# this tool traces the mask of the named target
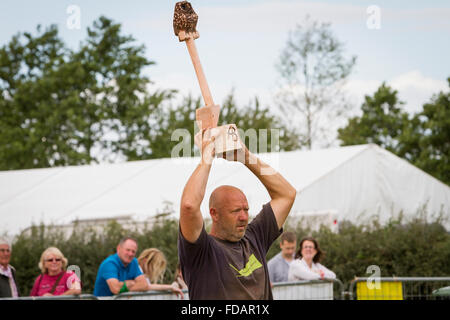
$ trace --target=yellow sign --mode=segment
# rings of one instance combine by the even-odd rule
[[[357,296],[357,300],[403,300],[402,282],[379,282],[377,286],[377,283],[373,282],[367,283],[365,280],[364,282],[357,282],[357,290],[356,292]]]

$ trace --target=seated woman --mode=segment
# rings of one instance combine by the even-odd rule
[[[66,271],[68,261],[61,252],[60,250],[54,247],[50,247],[43,252],[38,265],[42,272],[36,279],[33,287],[29,296],[47,296],[70,295],[77,295],[81,294],[81,284],[80,280],[74,272]]]
[[[145,250],[139,255],[138,262],[142,270],[146,277],[148,284],[148,290],[165,290],[171,291],[176,294],[184,300],[184,294],[177,286],[165,284],[156,284],[163,278],[167,263],[166,259],[161,251],[155,248],[150,248]]]
[[[310,236],[302,239],[294,261],[290,265],[288,277],[288,281],[308,280],[331,279],[335,279],[336,277],[335,273],[319,263],[319,262],[323,256],[323,254],[316,240]]]

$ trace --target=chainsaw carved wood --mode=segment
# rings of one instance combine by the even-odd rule
[[[191,4],[187,1],[176,2],[174,13],[173,26],[175,35],[178,36],[180,42],[186,42],[187,47],[194,67],[205,104],[205,106],[196,110],[196,122],[200,131],[194,138],[196,144],[201,150],[201,133],[203,129],[212,128],[217,127],[220,111],[220,106],[215,105],[205,76],[195,44],[195,39],[199,39],[199,34],[196,29],[198,20],[198,16],[193,9]],[[242,148],[236,126],[232,124],[217,128],[218,132],[221,136],[215,142],[215,146],[217,154]],[[234,132],[231,136],[230,132]]]

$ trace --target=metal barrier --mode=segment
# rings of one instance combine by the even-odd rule
[[[38,301],[45,300],[97,300],[99,299],[95,296],[91,294],[82,294],[80,295],[70,295],[50,296],[42,296],[38,297],[36,296],[32,296],[13,298],[0,298],[0,300],[34,300]]]
[[[290,282],[274,283],[272,289],[274,300],[343,300],[347,298],[361,300],[390,300],[394,299],[401,300],[450,300],[450,277],[382,277],[378,278],[370,277],[368,278],[356,278],[349,283],[349,290],[344,292],[344,284],[338,279],[332,279]],[[182,299],[170,291],[150,291],[146,292],[129,292],[110,297],[97,297],[91,294],[85,294],[68,296],[30,297],[8,298],[0,298],[0,300],[178,300]],[[183,290],[185,300],[189,299],[188,290]]]
[[[323,280],[297,281],[293,282],[286,282],[274,283],[272,289],[274,300],[331,300],[336,299],[338,300],[342,298],[343,284],[339,279],[325,279]]]
[[[363,300],[435,300],[450,299],[450,295],[443,293],[446,286],[450,286],[450,277],[383,277],[377,278],[371,277],[369,278],[356,278],[350,282],[349,291],[350,299]]]
[[[343,285],[341,281],[337,279],[327,279],[323,280],[302,281],[292,282],[275,283],[272,289],[274,300],[327,300],[340,299],[343,291]],[[168,291],[150,291],[137,293],[129,292],[111,297],[102,297],[99,299],[130,300],[179,300],[180,298],[176,295]],[[187,290],[183,290],[185,300],[189,299]]]
[[[146,292],[128,292],[124,293],[111,297],[102,297],[99,299],[105,300],[109,299],[118,300],[181,300],[181,297],[175,294],[170,291],[148,291]],[[188,291],[186,290],[182,290],[184,295],[184,300],[189,300]]]

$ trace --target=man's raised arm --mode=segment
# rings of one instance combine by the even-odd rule
[[[211,133],[208,131],[203,131],[202,155],[200,164],[196,168],[190,177],[183,191],[180,210],[180,226],[183,237],[189,242],[194,243],[199,237],[203,227],[203,220],[200,207],[204,197],[207,183],[213,159],[214,159],[214,137],[208,140],[207,136]]]

